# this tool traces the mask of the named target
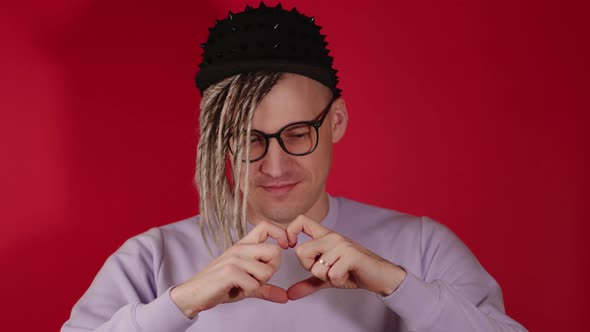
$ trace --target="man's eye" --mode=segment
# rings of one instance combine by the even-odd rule
[[[307,134],[307,133],[290,133],[289,136],[291,138],[302,138],[308,135]]]
[[[309,135],[309,129],[296,129],[298,130],[289,131],[286,136],[288,137],[286,138],[303,138]]]
[[[262,138],[260,137],[252,137],[250,140],[250,144],[254,144],[258,143],[262,141]]]

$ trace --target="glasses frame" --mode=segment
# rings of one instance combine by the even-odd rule
[[[328,104],[314,120],[308,121],[301,121],[290,123],[284,126],[275,133],[268,134],[263,132],[259,130],[252,129],[251,134],[255,132],[261,135],[265,140],[265,149],[261,156],[256,159],[250,161],[250,163],[256,162],[260,160],[266,156],[270,143],[270,138],[275,138],[278,142],[283,151],[290,155],[297,156],[302,156],[307,155],[313,153],[316,149],[318,145],[320,137],[319,134],[319,129],[323,123],[326,117],[330,110],[333,103],[337,98],[333,98]],[[292,153],[288,151],[281,137],[282,132],[287,128],[296,125],[310,125],[315,129],[317,138],[315,144],[311,150],[307,152],[303,153]],[[231,148],[231,144],[228,143],[230,151],[233,153]],[[242,162],[247,162],[243,158]]]

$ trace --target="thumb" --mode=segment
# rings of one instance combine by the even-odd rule
[[[288,298],[287,291],[277,286],[269,284],[265,284],[259,288],[256,292],[255,297],[265,300],[278,303],[284,303],[288,302]]]
[[[331,287],[329,283],[322,280],[314,276],[307,279],[298,282],[291,286],[287,291],[288,298],[291,300],[297,300],[312,294],[322,289]]]

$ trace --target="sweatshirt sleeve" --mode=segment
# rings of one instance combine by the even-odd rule
[[[501,289],[498,284],[483,268],[474,256],[459,238],[443,225],[424,217],[421,221],[421,255],[422,275],[417,275],[406,269],[407,276],[394,293],[382,298],[387,305],[400,316],[410,330],[419,332],[460,331],[527,331],[524,327],[505,314]]]
[[[183,314],[173,301],[170,295],[171,287],[158,294],[156,288],[156,280],[162,259],[162,234],[158,228],[153,228],[145,233],[132,238],[127,241],[113,254],[108,258],[88,289],[73,308],[69,319],[62,327],[61,332],[88,331],[114,331],[169,332],[184,331],[196,321],[197,317],[190,319]]]

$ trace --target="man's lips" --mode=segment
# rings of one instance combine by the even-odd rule
[[[275,194],[279,194],[288,193],[294,186],[298,184],[298,182],[294,182],[292,183],[272,184],[265,185],[261,185],[262,188],[266,191]]]

